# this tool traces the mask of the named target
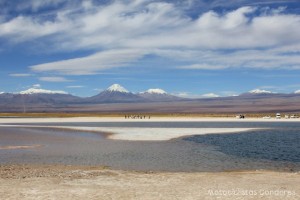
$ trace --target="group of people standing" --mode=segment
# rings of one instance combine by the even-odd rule
[[[125,115],[125,119],[151,119],[151,116],[149,115],[145,116],[147,115]]]

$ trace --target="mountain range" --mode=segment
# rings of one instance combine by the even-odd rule
[[[236,96],[224,97],[216,97],[197,99],[183,98],[169,94],[161,89],[150,89],[144,92],[137,93],[133,93],[127,90],[119,84],[115,84],[94,96],[85,98],[74,96],[63,91],[54,91],[37,88],[33,88],[17,93],[0,93],[0,112],[89,112],[179,112],[216,113],[245,112],[266,112],[285,111],[289,112],[300,111],[300,93],[285,94],[277,93],[273,93],[269,91],[256,89]]]

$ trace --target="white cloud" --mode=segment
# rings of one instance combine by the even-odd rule
[[[202,64],[196,64],[184,66],[177,67],[180,69],[197,69],[212,70],[225,69],[226,67],[227,66],[218,65],[220,66],[216,65],[212,65],[204,63]]]
[[[172,95],[185,98],[190,98],[191,96],[192,95],[188,92],[175,92],[170,94],[172,94]]]
[[[41,85],[39,84],[35,84],[31,87],[36,88],[41,88]]]
[[[106,89],[98,88],[94,88],[93,91],[100,92],[104,91]]]
[[[73,85],[71,86],[67,86],[67,88],[75,89],[78,88],[83,88],[85,86],[77,85]]]
[[[16,77],[27,77],[32,76],[32,74],[24,73],[16,73],[12,74],[9,74],[9,76]]]
[[[229,97],[238,96],[239,94],[237,92],[233,91],[221,91],[223,92],[219,92],[223,95],[221,96]]]
[[[90,1],[80,5],[76,8],[72,7],[57,11],[51,20],[37,16],[17,16],[11,20],[0,23],[0,37],[5,38],[12,42],[31,41],[42,37],[53,45],[46,49],[69,51],[89,49],[98,52],[86,57],[60,61],[31,66],[32,71],[41,72],[49,71],[61,74],[69,74],[73,75],[92,74],[112,68],[132,65],[145,55],[152,54],[163,57],[167,57],[177,61],[185,60],[187,64],[182,65],[184,69],[219,69],[243,67],[248,68],[281,69],[300,69],[300,56],[286,53],[295,51],[299,54],[300,44],[300,16],[296,14],[288,14],[282,13],[283,8],[271,9],[267,12],[251,7],[244,7],[222,14],[212,11],[206,12],[195,18],[187,16],[183,8],[172,3],[142,0],[134,1],[116,1],[100,6],[95,5]],[[192,0],[184,6],[193,5]],[[37,9],[44,5],[36,5]],[[54,3],[49,0],[45,3]]]
[[[69,1],[70,0],[45,0],[41,1],[37,0],[29,0],[25,1],[18,1],[18,3],[13,4],[16,10],[20,11],[23,10],[27,10],[29,9],[33,11],[37,11],[46,7],[47,6],[55,6],[60,4],[61,3],[65,3]]]
[[[300,90],[297,90],[293,93],[297,94],[300,94]]]
[[[26,40],[53,34],[61,34],[56,38],[58,47],[73,48],[110,48],[114,47],[131,48],[165,48],[172,47],[195,48],[238,48],[261,47],[269,47],[289,42],[291,44],[300,38],[297,26],[300,24],[298,15],[291,15],[278,14],[257,16],[252,19],[245,15],[256,11],[251,7],[244,7],[230,12],[224,15],[220,15],[212,11],[205,13],[196,19],[189,18],[185,15],[183,10],[171,3],[158,2],[144,1],[134,1],[127,3],[119,1],[100,7],[95,6],[81,7],[85,12],[74,12],[77,10],[68,10],[58,11],[54,20],[45,21],[38,18],[18,16],[11,20],[0,25],[1,35],[13,35],[20,39]]]
[[[176,92],[171,94],[173,95],[185,98],[195,98],[193,99],[202,98],[214,98],[219,97],[221,96],[214,93],[200,94],[196,94],[188,92]]]
[[[71,81],[63,77],[40,77],[39,79],[40,81],[51,82],[68,82]]]
[[[131,63],[144,56],[147,52],[142,50],[134,49],[126,49],[122,50],[113,50],[109,51],[101,52],[85,57],[66,60],[55,62],[38,65],[33,66],[29,67],[36,72],[41,72],[50,71],[57,72],[62,74],[75,75],[88,75],[97,73],[98,71],[112,68],[126,66]],[[45,80],[44,78],[40,80]]]

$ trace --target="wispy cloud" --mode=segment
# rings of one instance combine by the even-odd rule
[[[113,50],[101,52],[91,55],[86,57],[66,60],[55,62],[38,65],[32,66],[30,67],[33,71],[38,72],[55,72],[63,74],[74,75],[88,75],[95,74],[102,70],[118,67],[126,66],[131,63],[142,57],[146,54],[146,51],[135,49],[126,49],[124,50]]]
[[[68,82],[71,81],[63,77],[40,77],[39,79],[40,81],[51,82]]]
[[[173,94],[173,95],[185,98],[192,98],[196,99],[205,98],[216,98],[221,96],[219,95],[214,93],[198,94],[193,93],[189,92],[176,92],[171,94]]]
[[[41,85],[39,84],[36,84],[32,85],[32,88],[41,88]]]
[[[294,91],[298,89],[299,87],[300,89],[300,84],[289,84],[285,85],[268,85],[257,87],[260,89],[264,89],[273,90],[279,92]]]
[[[84,88],[84,86],[80,85],[71,85],[73,86],[68,86],[65,88],[75,89],[80,88]]]
[[[204,64],[195,64],[191,65],[183,66],[178,67],[178,69],[197,69],[212,70],[224,69],[227,68],[225,65],[215,65],[203,63]]]
[[[175,3],[143,0],[135,1],[115,1],[99,6],[90,1],[85,4],[80,4],[77,8],[69,7],[57,11],[53,16],[48,18],[36,16],[18,16],[0,23],[0,37],[15,43],[30,41],[41,38],[53,44],[50,48],[62,51],[91,50],[97,52],[85,57],[42,64],[29,67],[36,72],[53,72],[59,74],[82,75],[94,74],[104,70],[118,67],[135,65],[137,61],[147,55],[153,55],[161,57],[167,57],[179,62],[184,61],[180,68],[189,69],[211,69],[215,70],[229,68],[282,69],[300,69],[300,58],[299,54],[300,44],[300,16],[295,14],[286,14],[282,8],[271,9],[267,12],[263,8],[247,6],[221,13],[210,11],[201,14],[197,17],[191,17],[185,13],[185,9]],[[214,5],[228,3],[228,1],[213,1]],[[180,52],[194,52],[190,56],[186,53],[180,54]],[[194,6],[192,1],[184,6]],[[296,49],[296,54],[289,54]],[[48,4],[53,1],[47,0]]]
[[[14,77],[25,77],[34,76],[32,74],[26,73],[16,73],[12,74],[9,74],[9,76]]]

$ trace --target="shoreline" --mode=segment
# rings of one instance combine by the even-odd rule
[[[242,132],[260,130],[265,128],[149,128],[137,127],[139,128],[133,127],[94,127],[72,126],[46,126],[24,125],[0,125],[0,129],[1,127],[8,128],[37,128],[54,129],[61,130],[74,131],[87,132],[98,133],[104,136],[105,138],[113,140],[136,141],[165,141],[184,137],[191,136],[199,135],[216,134],[241,133]]]
[[[113,170],[99,166],[90,167],[80,166],[52,165],[0,165],[0,194],[2,198],[7,199],[45,199],[49,198],[60,199],[130,199],[216,199],[256,199],[260,198],[267,199],[299,199],[300,195],[300,173],[290,172],[256,171],[220,172],[140,172],[133,171]],[[234,194],[229,193],[233,191],[238,192]],[[251,192],[246,194],[243,192]]]
[[[66,123],[95,122],[300,122],[300,118],[291,118],[287,119],[283,118],[279,119],[273,118],[269,119],[257,118],[251,118],[239,119],[232,117],[196,117],[190,116],[184,117],[180,116],[168,117],[170,116],[162,117],[152,117],[149,119],[125,119],[125,117],[121,117],[115,116],[117,117],[29,117],[31,118],[25,117],[0,117],[0,124],[29,123]]]
[[[73,131],[78,131],[99,133],[108,139],[117,140],[140,141],[165,141],[188,136],[199,135],[215,134],[238,133],[248,131],[254,131],[265,128],[186,128],[160,128],[152,127],[154,128],[140,127],[101,127],[101,124],[97,127],[86,125],[79,126],[61,125],[59,124],[68,123],[144,123],[159,122],[163,123],[190,122],[197,122],[201,123],[210,122],[238,123],[253,122],[270,122],[277,123],[300,122],[300,119],[273,119],[251,118],[246,119],[226,118],[221,118],[177,117],[154,117],[150,119],[127,119],[119,117],[72,117],[68,118],[0,118],[0,127],[27,128],[46,128],[63,129]],[[51,124],[55,122],[55,126]]]

